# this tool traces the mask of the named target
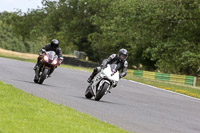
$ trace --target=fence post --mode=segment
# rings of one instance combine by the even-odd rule
[[[196,79],[198,78],[194,77],[193,84],[194,88],[196,85]]]

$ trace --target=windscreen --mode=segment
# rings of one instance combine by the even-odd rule
[[[50,60],[53,60],[56,54],[54,51],[50,51],[46,53],[48,54]]]
[[[112,64],[110,65],[111,69],[112,70],[118,71],[117,70],[117,64]]]

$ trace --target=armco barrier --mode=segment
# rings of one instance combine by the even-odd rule
[[[192,76],[186,76],[185,80],[185,84],[196,86],[196,77]]]
[[[156,76],[155,74],[156,77],[154,78],[160,80],[165,81],[169,81],[170,77],[170,74],[162,73],[160,73],[156,72]]]
[[[155,72],[143,71],[143,77],[145,77],[151,79],[155,79]]]
[[[133,75],[138,77],[142,77],[150,79],[154,79],[163,81],[167,81],[177,83],[189,85],[194,86],[196,85],[196,77],[192,76],[182,75],[169,74],[165,73],[152,72],[140,70],[133,70]]]
[[[133,75],[137,76],[138,77],[142,77],[143,75],[143,71],[141,70],[136,70],[138,71],[133,71]]]
[[[180,75],[170,74],[170,82],[174,82],[184,84],[185,82],[185,80],[186,76],[184,75]]]

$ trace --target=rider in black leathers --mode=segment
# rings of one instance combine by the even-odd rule
[[[62,52],[60,47],[59,46],[59,41],[57,39],[53,39],[50,44],[45,45],[39,52],[39,56],[37,60],[37,62],[34,68],[35,71],[37,66],[40,68],[40,64],[41,66],[42,64],[40,61],[44,52],[49,51],[53,51],[58,55],[58,59],[60,62],[60,64],[63,60]],[[54,67],[53,70],[52,68],[48,76],[50,77],[50,76],[53,72],[55,69]]]
[[[91,82],[95,75],[99,73],[102,68],[105,68],[107,64],[117,64],[117,70],[121,70],[120,77],[118,78],[121,78],[125,76],[126,76],[127,72],[128,62],[126,60],[128,56],[128,51],[125,49],[120,49],[118,53],[119,54],[114,54],[110,55],[107,59],[104,59],[100,67],[96,67],[93,71],[93,72],[90,76],[87,81],[89,82],[87,83],[91,83]]]

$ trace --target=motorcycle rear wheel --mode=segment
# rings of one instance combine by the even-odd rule
[[[90,91],[90,87],[91,89],[90,85],[89,85],[86,90],[85,93],[85,97],[89,99],[91,99],[93,96],[91,92]]]

